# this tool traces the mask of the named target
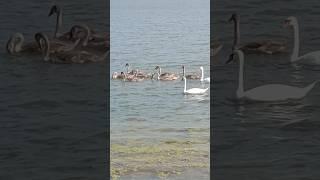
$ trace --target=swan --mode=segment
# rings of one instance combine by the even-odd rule
[[[137,69],[130,71],[129,70],[130,66],[127,62],[125,66],[127,73],[127,74],[134,75],[138,77],[139,78],[151,78],[152,75],[151,74],[147,74]]]
[[[264,40],[248,43],[241,46],[240,45],[240,15],[236,14],[232,14],[231,19],[230,17],[229,22],[234,22],[234,40],[232,48],[232,50],[239,49],[247,53],[252,53],[273,54],[286,52],[286,43],[278,41],[266,40]]]
[[[109,55],[109,51],[105,52],[103,55],[99,56],[90,53],[85,51],[79,51],[67,49],[63,50],[64,49],[59,49],[59,51],[55,50],[51,50],[51,45],[48,38],[45,34],[41,33],[37,33],[35,36],[38,41],[42,40],[43,44],[39,44],[40,48],[44,55],[44,61],[48,62],[57,63],[63,63],[65,64],[76,63],[80,64],[92,62],[98,62],[105,61],[107,56]],[[77,41],[75,46],[80,42],[78,41]]]
[[[59,36],[59,31],[62,25],[62,9],[61,7],[57,5],[53,5],[50,10],[49,14],[48,15],[49,17],[53,15],[54,14],[56,14],[56,23],[54,35],[54,38],[59,38],[58,34]],[[59,37],[61,37],[63,39],[68,39],[70,36],[70,32],[68,32],[66,33]]]
[[[114,72],[112,75],[112,79],[125,79],[126,77],[123,71],[122,73],[121,71],[120,75],[118,72]]]
[[[296,17],[291,16],[284,20],[284,27],[293,27],[294,35],[294,45],[293,50],[290,61],[293,63],[294,62],[313,65],[318,64],[320,65],[320,51],[316,51],[308,53],[299,57],[299,45],[300,47],[299,40],[299,28],[298,21]]]
[[[81,32],[84,32],[83,39],[81,43],[82,46],[84,47],[88,46],[89,41],[91,33],[90,34],[90,29],[87,25],[83,24],[79,24],[81,25],[75,25],[71,28],[70,33],[71,37],[69,38],[74,39],[80,38]]]
[[[137,76],[137,72],[134,74],[123,74],[125,75],[125,79],[124,80],[132,82],[137,82],[142,81],[145,79],[143,77],[139,77]]]
[[[186,87],[186,79],[187,78],[183,77],[184,83],[184,94],[192,94],[197,95],[198,93],[198,95],[206,93],[209,88],[204,89],[200,88],[192,88],[187,90]]]
[[[182,66],[183,72],[183,77],[185,77],[187,79],[191,79],[195,80],[196,79],[200,79],[200,76],[195,74],[190,75],[186,75],[185,72],[185,66],[184,65]]]
[[[276,101],[293,100],[300,99],[306,96],[314,87],[318,81],[316,81],[303,88],[285,85],[279,84],[269,84],[261,86],[245,91],[244,88],[244,80],[243,76],[244,72],[244,56],[242,51],[240,50],[236,50],[230,55],[230,59],[226,62],[228,63],[231,62],[234,58],[235,53],[238,57],[240,62],[239,69],[239,81],[238,88],[236,92],[236,97],[239,99],[245,99],[255,101],[265,101],[267,102]]]
[[[82,46],[89,48],[93,48],[96,50],[100,50],[104,51],[108,49],[110,49],[110,43],[107,37],[110,35],[100,35],[104,37],[100,39],[96,37],[98,35],[94,34],[93,35],[93,30],[90,29],[87,25],[83,24],[81,25],[76,25],[72,27],[70,31],[71,33],[71,38],[75,37],[73,36],[77,36],[83,32],[84,32],[84,41],[82,42]]]
[[[82,39],[86,37],[86,36],[82,38],[80,37],[75,38],[76,36],[74,31],[71,31],[76,28],[79,25],[74,25],[70,30],[62,34],[59,33],[60,30],[62,25],[62,9],[61,7],[57,5],[53,5],[51,8],[48,16],[53,16],[51,15],[56,14],[57,16],[55,30],[54,34],[53,39],[50,39],[50,43],[56,43],[72,45],[73,44],[79,39],[83,40],[82,41],[81,43],[87,42],[86,39]]]
[[[200,81],[203,82],[210,82],[210,77],[204,78],[204,71],[202,65],[200,68],[201,72],[201,76]]]
[[[179,78],[179,75],[177,75],[173,73],[161,73],[161,69],[160,66],[156,66],[155,70],[158,70],[157,75],[158,73],[158,75],[157,79],[160,80],[168,81],[175,80]]]
[[[8,53],[13,55],[19,53],[26,53],[24,52],[31,53],[40,52],[39,45],[36,43],[38,42],[27,43],[29,44],[24,44],[24,42],[25,38],[24,38],[23,34],[19,33],[14,33],[9,39],[6,46],[6,49]]]

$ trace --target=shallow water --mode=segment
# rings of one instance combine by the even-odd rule
[[[111,166],[114,177],[140,179],[168,177],[175,179],[179,177],[187,177],[191,170],[196,172],[200,169],[205,172],[200,178],[209,179],[209,111],[210,93],[202,96],[183,96],[183,89],[184,83],[180,79],[172,82],[163,82],[147,80],[143,82],[125,82],[114,80],[110,81],[111,104]],[[155,65],[160,65],[163,72],[182,72],[181,66],[185,64],[187,73],[200,73],[199,66],[204,66],[205,75],[209,76],[209,1],[200,2],[195,0],[189,1],[175,0],[157,1],[141,0],[135,1],[122,0],[111,2],[111,72],[118,72],[125,71],[124,64],[129,63],[133,69],[138,68],[148,72],[154,72]],[[188,87],[206,87],[210,85],[191,80],[186,83]]]
[[[293,30],[281,28],[281,22],[287,17],[293,15],[298,18],[300,26],[300,54],[318,50],[320,46],[320,42],[318,38],[319,26],[316,22],[320,14],[317,10],[319,6],[317,1],[304,2],[295,0],[291,1],[230,1],[215,1],[211,10],[212,20],[212,32],[225,46],[219,55],[211,61],[214,75],[214,89],[212,89],[214,100],[214,105],[212,110],[213,140],[214,165],[215,169],[213,173],[216,179],[231,179],[235,176],[239,179],[311,179],[319,176],[319,161],[315,161],[318,157],[320,135],[318,131],[319,125],[319,85],[302,100],[276,103],[262,103],[240,102],[235,99],[235,91],[238,85],[238,63],[224,65],[230,53],[233,34],[233,24],[226,23],[232,13],[236,12],[241,15],[241,25],[240,29],[242,42],[247,42],[263,38],[286,39],[289,45],[289,53],[280,55],[267,56],[261,55],[245,55],[245,89],[249,89],[263,84],[276,83],[302,87],[320,78],[319,72],[320,68],[316,66],[297,66],[289,64],[289,58],[292,51],[293,37]]]
[[[106,102],[105,98],[106,82],[106,64],[74,65],[57,65],[44,63],[39,55],[8,56],[5,51],[5,44],[11,34],[18,31],[25,35],[26,41],[30,42],[37,31],[46,32],[50,37],[54,30],[55,17],[48,18],[49,8],[53,4],[49,1],[0,1],[0,25],[0,81],[1,85],[0,92],[1,97],[0,114],[0,179],[58,179],[66,179],[70,178],[85,179],[104,179],[106,172],[105,163],[106,159]],[[67,30],[75,23],[87,23],[92,27],[100,31],[107,31],[105,1],[98,0],[89,2],[80,0],[60,3],[64,8],[63,31]]]

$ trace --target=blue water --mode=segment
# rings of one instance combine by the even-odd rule
[[[167,0],[163,1],[147,0],[113,0],[111,4],[111,72],[125,71],[124,65],[128,63],[134,68],[139,68],[146,72],[155,72],[154,68],[159,64],[163,72],[169,72],[182,73],[181,65],[185,65],[187,73],[195,73],[200,74],[200,66],[204,67],[206,77],[209,77],[209,45],[210,41],[209,26],[210,19],[209,14],[209,1],[200,1]],[[198,133],[197,138],[205,138],[206,142],[201,150],[209,154],[209,111],[210,93],[200,96],[187,96],[183,95],[184,82],[180,79],[172,82],[163,82],[147,80],[140,82],[124,82],[117,80],[111,80],[110,86],[111,102],[111,144],[124,144],[128,141],[140,140],[148,144],[157,144],[163,141],[175,139],[185,140],[191,137],[187,132],[190,128],[204,129]],[[208,87],[210,84],[202,84],[198,81],[191,80],[187,82],[187,87]],[[172,159],[172,168],[176,160]],[[206,173],[205,179],[208,179],[208,170]]]

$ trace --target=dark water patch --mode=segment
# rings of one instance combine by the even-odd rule
[[[35,100],[37,101],[33,101],[20,104],[13,105],[9,105],[9,107],[14,108],[33,109],[42,109],[53,108],[57,108],[61,107],[60,103],[56,102],[58,101],[44,100]]]

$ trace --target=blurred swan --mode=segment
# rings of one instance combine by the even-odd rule
[[[39,45],[35,42],[24,44],[25,39],[23,35],[24,34],[18,33],[14,33],[9,39],[6,45],[6,49],[8,53],[14,55],[14,54],[23,53],[31,53],[40,52]]]
[[[152,76],[152,74],[148,74],[143,72],[138,69],[132,70],[130,72],[130,67],[129,63],[126,63],[125,67],[127,72],[127,74],[132,75],[134,75],[138,77],[139,78],[151,78]]]
[[[107,56],[109,55],[109,51],[100,56],[93,54],[88,53],[90,52],[83,51],[79,51],[67,49],[51,50],[51,45],[48,38],[45,34],[41,33],[37,33],[35,36],[40,42],[40,38],[41,39],[43,43],[40,44],[40,48],[44,55],[44,61],[48,62],[57,63],[69,64],[74,63],[80,64],[94,62],[100,62],[105,61]],[[78,40],[75,44],[75,46],[80,43],[79,42]]]
[[[125,75],[124,72],[122,72],[119,74],[118,72],[114,72],[112,75],[112,79],[125,79]]]
[[[270,54],[281,53],[286,52],[286,43],[278,41],[268,40],[257,41],[245,44],[240,46],[240,16],[237,14],[232,14],[231,19],[230,17],[229,22],[234,22],[234,40],[232,50],[239,49],[247,53]]]
[[[187,78],[183,77],[184,83],[184,92],[183,90],[184,94],[202,94],[207,93],[205,92],[209,89],[208,88],[204,89],[200,88],[192,88],[187,90],[186,87],[186,79]]]
[[[239,68],[239,81],[238,88],[236,92],[236,97],[239,99],[244,99],[256,101],[280,101],[289,100],[300,99],[306,96],[314,87],[318,81],[316,81],[307,86],[302,88],[291,86],[279,84],[269,84],[261,86],[245,91],[244,88],[244,80],[243,76],[244,72],[243,67],[244,69],[244,56],[242,51],[240,50],[236,50],[230,55],[230,59],[226,62],[228,63],[232,61],[234,59],[234,55],[237,55],[239,59],[240,63]]]
[[[293,62],[308,64],[320,64],[320,51],[314,51],[306,54],[299,57],[299,48],[300,44],[299,40],[299,28],[298,21],[296,17],[290,16],[284,22],[284,26],[287,27],[293,27],[294,35],[294,45],[293,50],[290,61]]]
[[[106,40],[102,38],[103,39],[97,40],[98,39],[93,37],[92,31],[87,25],[83,24],[79,25],[76,25],[72,27],[70,31],[71,32],[71,36],[73,39],[76,35],[77,38],[81,38],[80,37],[83,39],[82,46],[84,47],[102,51],[108,50],[110,48],[109,43],[110,42]]]
[[[49,13],[48,16],[53,16],[51,15],[56,14],[56,23],[54,35],[54,38],[59,38],[59,37],[63,39],[65,38],[69,38],[70,34],[70,32],[68,32],[64,34],[63,35],[59,34],[60,29],[62,25],[62,9],[61,7],[57,5],[53,5],[51,8]]]
[[[185,70],[185,66],[184,65],[182,66],[183,72],[183,77],[185,77],[187,79],[191,79],[195,80],[196,79],[200,79],[200,76],[195,74],[192,74],[186,75]]]
[[[204,71],[202,65],[200,68],[201,72],[201,76],[200,81],[203,82],[210,82],[210,77],[204,78]]]
[[[137,73],[133,74],[124,74],[125,76],[125,81],[133,82],[137,82],[142,81],[145,79],[143,77],[139,77],[138,78]]]
[[[168,81],[175,80],[179,78],[179,75],[177,75],[173,73],[162,73],[161,70],[160,66],[156,66],[155,70],[158,70],[157,75],[158,73],[158,75],[157,79],[160,80]]]

